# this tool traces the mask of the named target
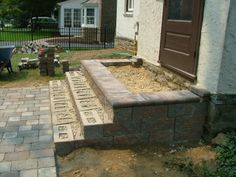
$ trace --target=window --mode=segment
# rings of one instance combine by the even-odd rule
[[[126,12],[133,12],[134,8],[134,0],[126,0]]]
[[[74,14],[73,27],[81,27],[81,9],[74,9]]]
[[[72,25],[72,9],[64,9],[64,27],[71,27]]]
[[[189,20],[189,22],[192,18],[192,8],[193,0],[170,0],[169,2],[169,6],[168,19],[173,20]]]
[[[82,27],[86,27],[93,28],[97,27],[98,18],[96,14],[97,14],[97,8],[95,7],[96,8],[88,7],[83,7],[85,8],[81,9],[82,23]]]
[[[93,8],[89,8],[87,9],[86,18],[86,23],[89,25],[94,25],[95,23],[95,9]]]

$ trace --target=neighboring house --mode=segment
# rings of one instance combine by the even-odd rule
[[[105,27],[115,29],[116,9],[116,0],[69,0],[59,3],[58,2],[59,8],[59,27],[62,35],[68,35],[69,33],[69,29],[71,34],[75,33],[79,33],[81,29],[100,29]]]
[[[117,47],[127,46],[127,40],[132,41],[137,40],[137,56],[143,58],[147,64],[157,67],[165,67],[189,80],[198,87],[208,90],[211,94],[211,98],[209,102],[209,113],[206,126],[209,132],[217,132],[229,128],[236,128],[236,34],[236,0],[155,0],[118,0],[116,43]],[[135,24],[139,24],[139,28],[135,28]]]

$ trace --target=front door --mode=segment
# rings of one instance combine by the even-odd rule
[[[165,0],[164,7],[163,17],[162,32],[161,42],[160,57],[159,62],[164,66],[177,72],[191,79],[196,79],[197,59],[197,51],[199,38],[199,34],[201,22],[202,8],[203,0]]]

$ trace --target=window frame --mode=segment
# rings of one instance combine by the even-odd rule
[[[69,8],[65,8],[64,11],[64,28],[71,28],[72,26],[72,13],[73,9]],[[69,10],[70,12],[70,16],[67,16],[68,13],[69,15],[69,13],[65,11]]]
[[[75,8],[77,9],[73,9],[73,27],[76,28],[81,28],[82,24],[82,13],[81,15],[82,11],[81,13],[81,8]],[[76,13],[77,11],[77,15]]]
[[[134,9],[134,0],[126,0],[126,10],[125,8],[126,13],[133,13]]]
[[[87,8],[86,11],[86,24],[89,25],[95,25],[95,8]],[[92,15],[88,15],[88,10],[93,10],[93,14],[94,13],[92,17]],[[93,23],[89,23],[89,19],[93,19]]]
[[[97,24],[98,26],[97,21],[98,23],[97,8],[95,7],[84,7],[82,10],[82,27],[97,28]],[[94,13],[93,16],[88,15],[88,9],[93,9]],[[88,23],[88,19],[91,18],[93,18],[93,24]]]

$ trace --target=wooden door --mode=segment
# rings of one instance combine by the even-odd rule
[[[160,56],[159,61],[162,65],[179,73],[191,79],[196,79],[197,59],[197,53],[199,42],[200,27],[201,25],[202,12],[203,0],[165,0],[164,7],[163,17],[162,32],[161,41]]]

